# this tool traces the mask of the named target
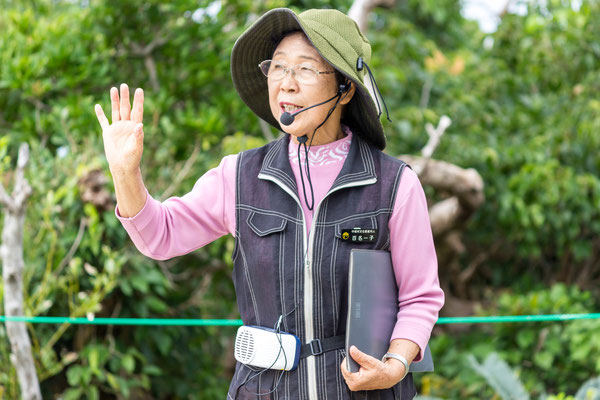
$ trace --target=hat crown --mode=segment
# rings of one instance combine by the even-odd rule
[[[371,46],[369,41],[363,34],[354,20],[338,10],[332,9],[311,9],[303,12],[298,15],[300,22],[307,28],[309,28],[308,36],[314,42],[326,41],[328,45],[337,50],[337,61],[343,60],[345,65],[340,65],[334,61],[334,66],[346,71],[350,70],[362,77],[365,71],[358,71],[356,66],[359,56],[366,62],[370,62],[371,52]]]

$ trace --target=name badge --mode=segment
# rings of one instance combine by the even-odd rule
[[[342,240],[351,242],[356,243],[376,243],[378,236],[378,229],[371,229],[353,228],[351,229],[342,229],[341,234]]]

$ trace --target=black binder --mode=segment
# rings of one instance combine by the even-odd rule
[[[390,339],[397,319],[398,307],[398,290],[393,269],[390,252],[380,250],[365,250],[353,249],[350,254],[348,316],[346,330],[346,341],[345,346],[347,357],[347,369],[351,372],[357,372],[360,366],[349,356],[349,349],[353,344],[360,350],[378,359],[382,358],[389,348]],[[430,349],[427,345],[422,361],[410,363],[409,372],[424,372],[433,371],[434,367]]]

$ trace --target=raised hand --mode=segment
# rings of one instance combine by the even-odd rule
[[[120,96],[116,87],[111,88],[110,93],[112,113],[112,124],[110,124],[100,104],[95,104],[95,111],[102,130],[105,153],[112,173],[128,175],[138,171],[143,151],[143,110],[144,94],[141,88],[136,89],[133,102],[133,109],[130,105],[128,86],[124,82],[120,87]]]

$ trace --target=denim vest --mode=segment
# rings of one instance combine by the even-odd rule
[[[289,135],[260,148],[245,151],[238,156],[236,186],[236,242],[233,254],[234,267],[233,276],[239,310],[244,324],[272,327],[283,314],[282,330],[297,335],[303,343],[345,334],[348,296],[347,283],[350,249],[357,248],[390,250],[388,223],[405,163],[383,153],[355,134],[343,167],[323,201],[315,206],[312,227],[308,239],[295,177],[289,163],[288,153]],[[256,373],[238,362],[227,399],[286,399],[295,400],[352,399],[412,399],[416,392],[411,374],[391,389],[359,392],[350,392],[339,369],[346,352],[340,349],[301,359],[297,370],[285,372],[269,370],[248,381]],[[352,243],[342,239],[342,230],[355,228],[378,229],[378,237],[375,243]],[[281,374],[281,380],[276,390],[267,395],[257,396],[275,389]]]

